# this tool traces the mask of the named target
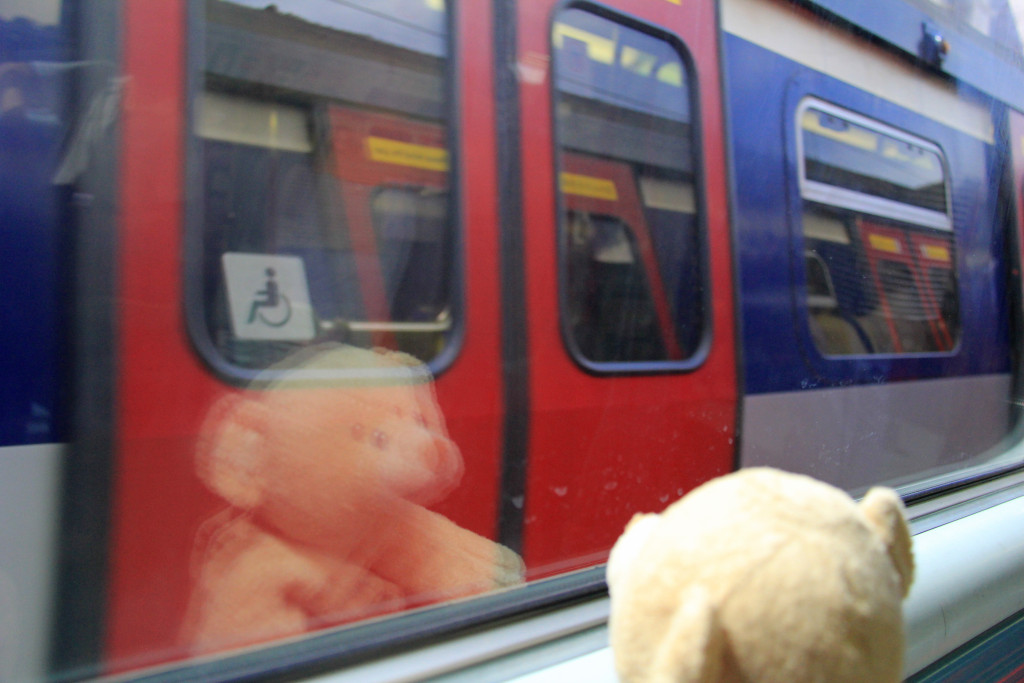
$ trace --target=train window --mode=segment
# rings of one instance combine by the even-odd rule
[[[596,370],[605,364],[657,362],[673,368],[696,357],[705,335],[705,270],[698,214],[689,70],[677,47],[666,39],[575,7],[558,14],[552,32],[556,84],[554,105],[559,152],[562,217],[560,235],[564,337],[574,356]]]
[[[951,351],[957,344],[959,332],[958,295],[949,190],[944,158],[935,145],[825,103],[807,100],[798,112],[806,297],[808,321],[813,342],[822,354],[834,356],[869,354],[931,353]]]
[[[193,207],[190,264],[199,277],[188,277],[190,322],[197,346],[214,366],[237,379],[249,379],[304,347],[330,342],[401,350],[426,363],[438,359],[454,334],[454,228],[449,209],[445,82],[447,35],[443,2],[252,3],[241,0],[208,0],[205,11],[203,62],[192,107],[195,193],[202,201]]]

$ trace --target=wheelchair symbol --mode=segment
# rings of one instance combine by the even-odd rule
[[[292,308],[291,303],[287,296],[281,293],[275,278],[276,274],[274,268],[267,268],[265,272],[267,279],[264,289],[257,291],[251,305],[247,323],[252,324],[257,320],[270,327],[279,328],[287,324],[292,317]]]

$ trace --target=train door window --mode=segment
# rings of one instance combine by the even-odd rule
[[[556,85],[554,103],[560,168],[559,185],[561,202],[560,247],[563,334],[572,355],[590,369],[620,370],[623,363],[640,364],[632,367],[679,367],[696,362],[706,334],[706,272],[699,218],[689,68],[680,49],[669,37],[575,7],[557,14],[552,33]]]
[[[805,100],[798,112],[806,307],[811,336],[819,352],[829,356],[949,352],[956,346],[959,333],[959,312],[952,219],[946,165],[940,149],[933,144],[864,117],[815,100]]]
[[[199,277],[188,277],[190,325],[198,348],[220,370],[239,378],[251,377],[301,348],[329,341],[399,349],[427,363],[439,358],[454,334],[454,229],[449,208],[446,87],[447,25],[443,3],[421,0],[417,2],[279,2],[267,7],[237,0],[207,0],[201,34],[205,42],[192,110],[193,131],[192,164],[200,205],[193,208],[189,263]]]

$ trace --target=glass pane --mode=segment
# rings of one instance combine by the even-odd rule
[[[275,364],[297,350],[328,341],[401,350],[427,363],[441,354],[452,331],[452,229],[448,208],[448,165],[445,93],[446,25],[442,2],[278,2],[268,8],[264,2],[208,1],[204,83],[193,109],[193,125],[202,171],[202,217],[199,221],[202,283],[193,305],[202,308],[203,326],[216,354],[244,377]]]
[[[380,256],[390,320],[396,322],[375,327],[373,323],[365,324],[364,330],[371,334],[377,329],[393,332],[395,345],[422,358],[432,358],[442,350],[446,335],[452,326],[448,298],[449,284],[447,275],[452,258],[452,237],[447,217],[448,195],[439,189],[402,187],[380,189],[372,200],[374,231]],[[354,332],[359,330],[358,324],[350,324]]]
[[[954,244],[944,160],[934,145],[894,131],[880,123],[874,128],[867,119],[831,107],[820,109],[806,106],[799,118],[803,156],[802,192],[804,197],[803,226],[808,325],[817,350],[826,355],[890,354],[952,351],[958,342],[959,328]]]
[[[614,217],[571,211],[568,219],[570,236],[567,262],[568,316],[577,347],[586,359],[600,362],[630,360],[659,360],[665,358],[665,350],[660,338],[658,323],[643,266],[637,257],[634,237],[630,228]]]
[[[825,112],[807,109],[801,119],[802,138],[806,179],[939,212],[946,212],[946,191],[943,167],[938,153],[908,141],[892,137]]]
[[[679,52],[667,41],[581,10],[571,8],[558,15],[552,34],[555,55],[557,134],[561,149],[560,186],[564,211],[562,220],[563,320],[570,348],[585,361],[596,363],[683,361],[697,353],[704,335],[704,266],[695,197],[695,177],[687,71]]]

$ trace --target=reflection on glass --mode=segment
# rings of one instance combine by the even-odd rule
[[[206,486],[228,505],[199,529],[193,563],[193,590],[182,638],[193,652],[210,651],[308,632],[315,629],[512,585],[522,580],[522,563],[514,552],[460,527],[427,507],[440,501],[458,485],[464,468],[460,450],[448,436],[426,367],[402,353],[335,345],[305,349],[270,370],[256,393],[228,395],[211,409],[199,439],[195,470]],[[290,374],[340,367],[366,379],[320,388],[287,388]]]
[[[247,375],[273,365],[305,345],[328,341],[401,350],[427,362],[441,354],[453,330],[452,226],[448,208],[448,159],[444,78],[447,34],[443,2],[333,2],[310,0],[268,3],[209,0],[207,10],[204,86],[193,107],[193,128],[202,174],[202,214],[191,228],[199,232],[195,257],[203,275],[192,298],[203,319],[199,334],[208,338],[215,356]],[[251,285],[253,276],[224,267],[225,255],[263,257],[269,268],[275,259],[296,259],[290,299],[303,298],[311,330],[240,327],[234,322],[247,304],[231,292]]]
[[[806,107],[800,117],[802,171],[804,260],[808,322],[814,345],[824,355],[894,354],[953,351],[959,334],[959,311],[954,244],[945,165],[937,147],[902,134],[892,133],[837,110]]]
[[[680,361],[693,357],[700,347],[705,327],[704,265],[694,189],[696,180],[686,68],[676,48],[664,40],[576,8],[560,13],[551,32],[555,56],[557,133],[562,153],[560,183],[564,211],[561,234],[563,278],[564,324],[568,343],[583,360],[596,363],[621,362]]]
[[[571,212],[568,219],[570,233],[567,263],[568,294],[567,299],[568,315],[576,344],[584,357],[598,362],[624,360],[656,360],[665,358],[665,350],[660,335],[649,286],[642,265],[638,260],[635,239],[627,225],[613,217]]]
[[[947,198],[944,168],[938,152],[908,140],[886,135],[827,112],[807,108],[801,119],[801,126],[805,179],[833,187],[943,214],[947,213]],[[942,222],[941,215],[934,219]]]
[[[367,323],[363,326],[366,332],[390,332],[396,340],[392,346],[403,349],[419,358],[432,358],[441,352],[445,336],[451,326],[447,273],[452,259],[453,238],[447,218],[448,195],[439,189],[416,187],[381,188],[372,199],[374,233],[380,254],[382,277],[390,322]]]

